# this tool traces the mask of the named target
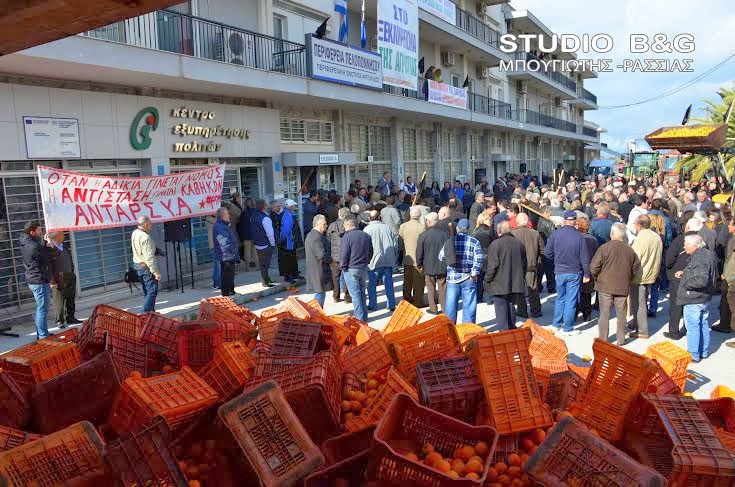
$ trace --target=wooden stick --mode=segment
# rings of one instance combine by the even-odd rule
[[[425,170],[419,182],[419,186],[418,186],[416,194],[415,193],[413,201],[411,206],[415,206],[417,202],[417,200],[420,194],[420,193],[424,191],[420,188],[423,183],[425,188],[425,180],[427,173]]]
[[[550,219],[546,217],[538,211],[523,204],[519,204],[520,207],[529,211],[537,215],[542,218],[551,220]]]
[[[303,194],[306,193],[305,188],[305,187],[312,176],[316,171],[314,167],[302,183],[302,185],[299,191],[299,194]]]

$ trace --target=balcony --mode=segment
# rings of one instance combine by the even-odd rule
[[[576,124],[555,117],[530,110],[513,110],[512,115],[514,119],[522,123],[528,123],[533,125],[537,125],[573,133],[577,133],[577,128]]]
[[[586,126],[582,126],[582,134],[586,136],[592,137],[596,139],[598,138],[598,131],[595,129]]]
[[[283,40],[200,18],[171,11],[157,11],[152,13],[83,33],[87,37],[128,44],[134,46],[180,54],[296,76],[306,77],[306,53],[304,45]]]
[[[471,110],[478,113],[483,113],[492,116],[512,120],[512,108],[510,104],[497,100],[478,94],[470,93],[468,102],[470,111]]]
[[[594,94],[583,88],[581,90],[582,99],[583,98],[590,101],[595,104],[597,104],[597,98]]]
[[[455,25],[472,36],[482,41],[495,48],[498,48],[499,44],[499,33],[486,24],[480,19],[456,5],[456,20]]]
[[[543,61],[530,53],[526,52],[515,52],[514,61],[534,61],[539,63],[539,70],[509,71],[506,73],[508,77],[513,77],[523,79],[529,79],[543,82],[547,86],[553,88],[565,99],[573,99],[577,98],[577,83],[566,75],[552,69],[544,69]]]
[[[571,102],[571,104],[575,105],[584,110],[590,109],[591,110],[595,110],[598,108],[597,101],[597,97],[586,89],[579,87],[578,91],[578,95],[576,99]]]

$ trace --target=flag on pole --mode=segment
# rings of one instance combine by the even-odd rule
[[[361,46],[364,50],[366,48],[367,40],[366,28],[365,19],[365,0],[362,0],[361,9]]]
[[[341,43],[346,43],[348,35],[348,19],[347,0],[335,0],[335,5],[334,9],[340,16],[340,23],[339,36],[338,41]]]

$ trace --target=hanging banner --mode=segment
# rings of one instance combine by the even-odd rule
[[[221,205],[225,164],[201,169],[162,176],[148,177],[125,177],[89,175],[38,165],[40,192],[47,231],[89,230],[136,225],[138,217],[147,216],[155,223],[213,214]]]
[[[457,87],[443,83],[437,82],[432,80],[428,80],[428,101],[433,103],[465,109],[467,109],[468,103],[468,95],[466,89]]]
[[[384,84],[417,91],[418,67],[418,50],[419,46],[418,31],[418,8],[416,0],[378,0],[377,14],[378,18],[378,49],[383,59],[383,80]]]
[[[326,39],[320,39],[309,33],[306,37],[307,59],[307,68],[309,76],[315,79],[319,79],[352,86],[357,86],[379,90],[383,90],[382,61],[379,54],[371,51],[367,51]]]
[[[456,12],[457,6],[450,0],[418,0],[418,6],[422,9],[451,24],[456,25]]]

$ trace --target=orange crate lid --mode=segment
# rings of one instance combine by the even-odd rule
[[[240,479],[243,485],[256,485],[258,480],[263,487],[290,485],[318,469],[324,462],[324,456],[313,442],[287,402],[281,388],[273,381],[268,381],[254,388],[248,389],[239,396],[221,406],[218,413],[220,418],[240,448],[243,457],[250,465],[259,479]]]
[[[7,451],[29,442],[42,438],[42,435],[30,433],[7,426],[0,425],[0,451]]]
[[[424,314],[421,310],[417,308],[407,301],[403,300],[398,305],[391,318],[382,333],[386,336],[391,333],[403,330],[411,327],[415,325],[420,321]]]

